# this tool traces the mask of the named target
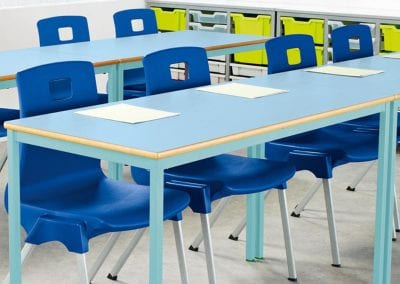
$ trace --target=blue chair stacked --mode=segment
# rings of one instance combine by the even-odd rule
[[[117,12],[113,15],[115,29],[115,33],[117,38],[150,34],[154,34],[158,32],[156,19],[154,11],[150,9],[130,9]],[[124,70],[124,98],[126,99],[140,97],[146,95],[146,87],[143,68]]]
[[[222,198],[221,202],[229,196],[262,192],[275,188],[279,189],[280,202],[290,280],[297,280],[296,271],[293,257],[285,194],[286,181],[294,175],[295,170],[293,166],[286,162],[264,160],[227,154],[224,154],[165,170],[165,180],[167,185],[172,182],[180,185],[181,190],[190,194],[191,198],[190,206],[193,211],[200,214],[205,245],[209,282],[216,283],[210,231],[209,213],[211,213],[211,202]],[[147,95],[154,95],[172,91],[202,86],[210,84],[210,77],[207,56],[204,49],[197,47],[183,47],[163,50],[145,56],[143,60],[146,82],[146,89]],[[171,78],[170,64],[182,63],[186,64],[187,80],[175,80]],[[145,185],[149,183],[148,170],[132,167],[132,176],[137,183]],[[112,270],[111,275],[116,275],[121,267],[117,265]],[[117,263],[123,263],[124,259],[120,259]]]
[[[332,48],[333,62],[337,62],[373,56],[373,43],[370,28],[366,25],[354,25],[344,26],[333,30],[331,35],[332,41]],[[375,131],[379,130],[379,114],[374,114],[368,116],[348,121],[343,123],[344,124],[356,127],[368,129]],[[400,232],[400,225],[397,202],[396,191],[394,189],[394,217],[395,231]],[[373,164],[372,162],[371,165],[362,172],[355,179],[346,189],[354,192],[357,185],[366,174]],[[358,40],[359,47],[356,50],[352,49],[350,44],[351,40]],[[397,132],[400,133],[400,115],[398,115],[398,127]],[[397,239],[394,231],[393,240]],[[400,142],[399,134],[397,136],[397,141]]]
[[[37,22],[37,26],[39,37],[40,46],[48,46],[64,44],[82,42],[90,41],[90,37],[88,24],[87,19],[83,16],[77,16],[74,15],[70,16],[59,16],[42,19]],[[99,104],[108,102],[108,98],[107,94],[98,94],[98,100],[95,104]],[[71,33],[71,37],[63,39],[62,33],[63,29],[69,30]]]
[[[333,62],[337,62],[373,56],[373,43],[370,28],[365,25],[350,25],[348,26],[344,26],[333,30],[331,36],[332,42]],[[377,132],[379,128],[379,114],[375,114],[341,123],[343,125],[358,128],[358,132],[365,131]],[[318,188],[318,183],[309,193],[306,199],[301,202],[295,209],[293,215],[297,216],[302,211]],[[350,191],[354,191],[357,184],[361,181],[362,177],[366,174],[373,164],[373,163],[368,167],[358,176],[355,179],[346,189]],[[397,203],[395,197],[394,212],[395,231],[400,231],[400,224],[398,214]],[[351,43],[352,40],[358,40],[358,49],[352,48]],[[349,140],[352,140],[358,136],[349,137]],[[395,241],[396,235],[394,231],[393,238]],[[398,116],[398,121],[400,121],[400,116]]]
[[[337,239],[330,180],[333,174],[333,168],[351,162],[359,162],[375,160],[377,157],[378,136],[374,133],[343,124],[339,124],[266,143],[266,156],[268,159],[281,161],[292,161],[296,166],[296,170],[310,170],[317,178],[322,179],[324,190],[330,236],[333,264],[333,266],[340,266],[340,258]],[[269,60],[269,64],[268,73],[271,74],[303,68],[316,66],[316,60],[314,44],[311,36],[305,35],[289,35],[270,40],[266,44],[266,49]],[[301,63],[293,65],[288,64],[287,51],[296,48],[300,50]],[[307,203],[319,186],[311,190],[312,194],[308,193],[299,205],[300,207]],[[298,217],[299,213],[293,212],[292,215]]]
[[[24,256],[28,255],[36,245],[53,241],[61,242],[69,251],[77,254],[79,266],[82,272],[82,283],[89,283],[93,276],[88,274],[86,266],[85,254],[89,249],[89,239],[110,232],[118,232],[137,229],[142,230],[149,226],[149,187],[109,179],[101,172],[100,160],[27,144],[23,144],[20,149],[21,223],[27,234],[22,254]],[[94,70],[91,62],[72,61],[43,65],[19,72],[16,77],[19,93],[21,117],[27,117],[92,105],[97,102],[97,96]],[[164,188],[164,219],[173,219],[175,234],[181,245],[181,212],[189,205],[190,197],[184,191]],[[186,268],[182,245],[178,249],[183,283],[187,283]],[[7,190],[4,199],[7,208]]]
[[[360,25],[354,25],[344,26],[333,30],[331,34],[332,44],[332,50],[333,62],[339,62],[366,57],[373,56],[373,43],[370,28],[366,25],[358,24]],[[379,129],[379,114],[375,114],[345,122],[345,124],[360,127]],[[357,40],[359,45],[359,49],[352,49],[350,45],[350,40]]]

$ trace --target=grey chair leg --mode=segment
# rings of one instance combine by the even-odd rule
[[[301,213],[320,187],[321,187],[322,183],[322,179],[318,179],[311,188],[306,194],[302,200],[296,205],[292,213],[291,212],[291,216],[296,217],[300,217],[300,213]]]
[[[210,216],[210,228],[212,227],[220,216],[223,210],[226,206],[228,203],[230,198],[228,197],[227,197],[220,200],[217,205],[213,210],[213,211]],[[198,251],[199,246],[203,240],[203,233],[201,232],[199,232],[194,240],[190,246],[189,249],[193,251]]]
[[[200,214],[202,230],[204,237],[205,250],[207,266],[208,275],[209,283],[211,284],[215,284],[216,282],[215,266],[214,261],[212,245],[211,234],[209,216],[209,214]]]
[[[107,277],[108,278],[112,280],[117,280],[118,274],[123,266],[124,265],[134,249],[139,242],[144,233],[146,229],[145,227],[144,229],[140,229],[136,230],[134,237],[132,239],[125,250],[114,265]]]
[[[86,254],[77,254],[77,262],[80,273],[81,282],[79,283],[86,284],[90,284],[86,260]]]
[[[395,230],[396,232],[400,232],[400,224],[398,206],[397,197],[396,186],[394,186],[394,215],[393,215],[395,226]]]
[[[107,257],[114,246],[119,237],[121,233],[119,232],[117,233],[112,233],[109,238],[103,249],[98,257],[96,261],[89,271],[89,278],[91,282],[95,276]]]
[[[297,281],[297,276],[293,251],[291,233],[289,224],[289,220],[287,208],[286,192],[283,190],[278,190],[278,192],[280,207],[282,223],[286,252],[288,269],[288,273],[289,275],[288,280],[293,281]]]
[[[246,216],[243,216],[242,218],[231,234],[230,234],[228,238],[232,240],[237,241],[239,238],[239,236],[245,227],[246,225]],[[265,192],[264,198],[265,200],[271,191],[272,190],[270,190],[269,190]]]
[[[24,263],[29,257],[33,251],[36,246],[36,245],[31,244],[26,242],[22,250],[21,251],[21,265],[25,264]],[[10,280],[10,274],[8,273],[2,283],[5,284],[9,284]]]
[[[188,284],[189,282],[187,268],[186,260],[184,251],[184,247],[182,230],[181,221],[173,221],[173,226],[176,245],[180,272],[182,284]]]
[[[355,190],[357,186],[360,182],[361,181],[376,162],[377,161],[374,161],[370,163],[369,164],[358,176],[357,175],[354,179],[346,189],[346,190],[351,191],[355,191]]]
[[[1,153],[0,160],[0,172],[1,172],[7,160],[7,147],[5,147],[5,150]]]
[[[335,219],[331,188],[330,179],[323,179],[323,183],[325,198],[326,207],[328,223],[330,238],[332,258],[332,266],[336,267],[340,267],[341,265],[340,257],[337,238]]]

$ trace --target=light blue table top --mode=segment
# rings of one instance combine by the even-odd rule
[[[0,52],[0,81],[2,76],[11,76],[22,70],[39,65],[54,62],[72,60],[80,60],[89,61],[97,64],[115,60],[118,61],[138,61],[142,57],[149,53],[162,49],[181,46],[198,46],[207,49],[219,48],[244,45],[254,41],[266,41],[266,37],[247,35],[243,35],[224,33],[197,31],[182,31],[178,32],[173,32],[130,37],[123,38],[98,40],[86,42],[34,48]]]
[[[130,124],[94,118],[77,114],[73,110],[13,121],[8,124],[62,134],[85,139],[119,145],[124,147],[158,153],[207,141],[264,127],[283,123],[380,99],[393,97],[400,91],[400,74],[398,70],[400,60],[384,58],[378,56],[344,62],[337,65],[384,70],[381,74],[360,78],[311,73],[301,70],[248,79],[239,82],[244,83],[290,90],[286,93],[255,99],[248,99],[204,92],[193,89],[137,99],[123,102],[128,104],[181,113],[177,116],[138,124]]]

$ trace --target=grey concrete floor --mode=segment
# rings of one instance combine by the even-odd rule
[[[290,217],[290,221],[299,283],[371,283],[372,276],[376,175],[376,167],[373,167],[354,192],[349,192],[345,189],[354,176],[365,167],[366,163],[344,165],[334,171],[333,192],[339,243],[342,260],[342,268],[332,267],[328,232],[323,194],[322,190],[317,193],[299,219]],[[226,239],[239,220],[245,213],[245,197],[234,197],[212,231],[218,283],[292,283],[287,280],[287,268],[277,193],[273,192],[266,200],[265,213],[265,259],[252,263],[244,261],[245,249],[245,234],[241,235],[239,241],[233,241]],[[23,268],[23,283],[78,283],[76,256],[68,252],[61,244],[53,242],[39,246],[27,261]],[[148,234],[145,235],[119,275],[118,281],[114,282],[105,278],[114,263],[132,236],[132,232],[125,232],[92,283],[148,283]],[[164,236],[164,283],[179,283],[180,279],[171,223],[166,222]],[[312,175],[306,172],[300,172],[289,182],[287,193],[289,210],[291,211],[315,180]],[[203,245],[198,252],[186,251],[190,283],[208,283]],[[0,216],[0,280],[4,277],[8,270],[8,239],[7,216],[1,203]],[[184,213],[183,231],[187,248],[200,228],[199,216],[187,209]],[[399,241],[393,242],[392,283],[400,283],[400,234]],[[109,235],[104,235],[91,240],[88,265],[92,265]],[[0,173],[0,187],[3,194],[7,168]]]

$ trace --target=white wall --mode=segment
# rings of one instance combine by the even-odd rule
[[[39,4],[35,6],[31,5],[15,7],[0,7],[0,51],[5,50],[39,46],[38,37],[36,27],[36,23],[39,19],[59,15],[83,15],[87,17],[89,24],[91,39],[108,38],[114,36],[114,30],[112,16],[114,12],[125,9],[132,8],[140,8],[145,7],[145,0],[101,0],[81,1],[80,3],[76,1],[67,4],[59,0],[54,4],[46,4],[50,1],[43,1],[39,0],[36,2],[45,4]]]

